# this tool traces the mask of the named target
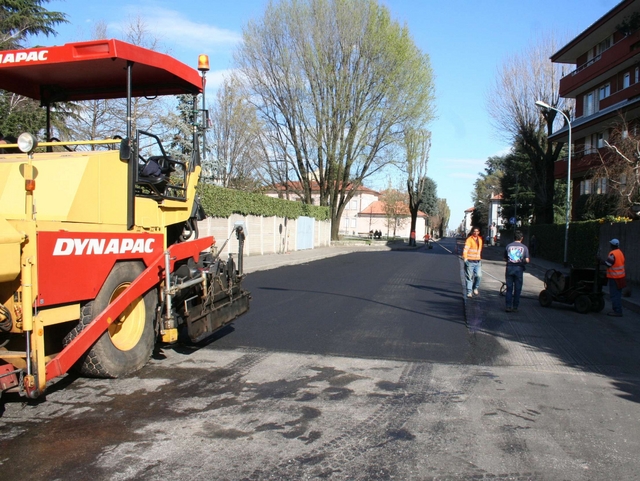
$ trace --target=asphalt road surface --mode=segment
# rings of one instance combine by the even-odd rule
[[[582,316],[566,306],[543,309],[536,301],[540,281],[528,276],[519,314],[506,314],[498,291],[503,264],[488,257],[480,296],[464,303],[459,259],[452,253],[454,241],[448,240],[430,250],[355,253],[251,274],[245,285],[253,294],[251,311],[204,346],[178,345],[160,350],[142,371],[118,380],[76,379],[70,375],[53,386],[43,403],[4,397],[0,422],[0,479],[68,479],[151,480],[184,479],[259,480],[266,479],[405,480],[467,479],[564,480],[638,479],[640,450],[639,319],[634,313],[617,320],[593,313]]]

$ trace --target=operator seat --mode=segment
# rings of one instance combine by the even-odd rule
[[[151,191],[151,197],[163,197],[171,175],[175,170],[173,164],[175,160],[168,156],[151,156],[144,162],[139,164],[138,169],[138,184],[146,188]]]

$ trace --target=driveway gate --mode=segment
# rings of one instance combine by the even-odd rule
[[[296,250],[313,249],[314,243],[314,227],[315,223],[314,218],[306,217],[299,217],[297,221]]]

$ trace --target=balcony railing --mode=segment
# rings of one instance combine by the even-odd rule
[[[600,60],[602,58],[602,54],[599,54],[585,63],[578,67],[568,74],[566,75],[569,76],[573,76],[592,65],[596,62]]]
[[[610,75],[614,73],[612,70],[616,66],[640,53],[640,30],[621,39],[599,55],[581,65],[565,76],[560,81],[560,96],[566,96],[578,88],[601,75]]]

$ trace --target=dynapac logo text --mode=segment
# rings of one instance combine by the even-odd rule
[[[36,50],[32,51],[25,51],[6,53],[4,54],[0,53],[0,63],[5,64],[26,62],[39,61],[46,61],[48,54],[48,50]]]
[[[142,238],[134,239],[130,238],[116,239],[98,239],[58,238],[53,251],[53,256],[90,255],[98,255],[136,253],[153,253],[153,245],[156,239],[152,238]]]

